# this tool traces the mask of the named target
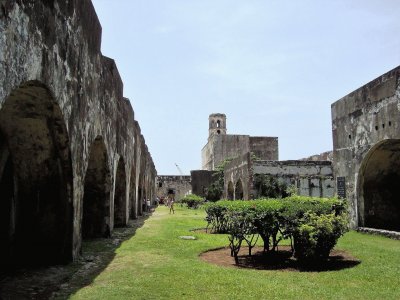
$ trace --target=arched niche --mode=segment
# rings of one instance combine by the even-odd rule
[[[123,158],[121,157],[118,163],[116,175],[115,189],[114,200],[114,227],[122,227],[127,225],[127,212],[126,189],[126,179],[125,164]]]
[[[72,258],[73,206],[72,192],[73,188],[72,169],[69,138],[63,116],[60,108],[49,89],[43,84],[37,81],[29,81],[12,91],[5,100],[0,110],[0,251],[0,264],[42,265],[69,262]]]
[[[228,186],[227,193],[227,197],[229,200],[233,200],[234,198],[234,187],[232,181],[229,181]]]
[[[136,186],[136,170],[135,165],[133,165],[131,171],[130,185],[129,202],[129,210],[130,208],[129,214],[130,218],[135,219],[133,218],[137,218],[138,213],[137,212],[137,205]]]
[[[110,236],[110,193],[111,179],[107,151],[102,136],[97,136],[90,147],[89,159],[84,182],[83,210],[82,217],[82,235],[84,239],[91,238],[106,237]]]
[[[235,200],[243,200],[243,185],[241,179],[240,179],[236,182],[235,189]]]
[[[400,140],[396,139],[389,139],[381,142],[376,145],[368,152],[363,161],[359,172],[358,197],[358,214],[360,226],[383,229],[400,231]]]

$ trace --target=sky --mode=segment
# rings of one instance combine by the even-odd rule
[[[224,113],[227,117],[227,133],[279,137],[279,160],[297,159],[332,150],[331,104],[400,64],[400,0],[167,0],[92,0],[102,26],[102,54],[115,60],[124,84],[124,97],[129,97],[159,175],[180,175],[175,163],[188,176],[191,170],[201,169],[201,150],[208,139],[208,116],[213,113]]]

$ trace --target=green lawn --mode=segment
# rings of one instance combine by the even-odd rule
[[[228,245],[227,236],[188,232],[192,229],[206,226],[204,219],[205,214],[203,210],[193,210],[177,207],[175,215],[169,215],[166,207],[159,207],[130,240],[126,240],[117,250],[115,257],[99,276],[88,286],[73,294],[72,299],[400,299],[400,242],[382,237],[366,235],[355,232],[350,232],[340,239],[337,248],[344,249],[360,260],[361,264],[354,267],[338,271],[312,272],[261,271],[215,266],[199,260],[198,255],[205,250]],[[197,240],[183,240],[178,238],[183,235],[195,235]]]

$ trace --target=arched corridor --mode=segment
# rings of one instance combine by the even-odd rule
[[[228,200],[233,200],[234,198],[234,187],[232,182],[230,180],[228,184],[227,196]]]
[[[0,192],[1,196],[0,207],[1,227],[0,231],[1,251],[0,259],[3,264],[7,263],[30,264],[41,264],[67,262],[71,258],[73,217],[72,216],[72,166],[71,162],[69,140],[61,110],[46,86],[36,81],[31,81],[22,85],[11,93],[4,103],[0,111]]]
[[[394,139],[382,141],[370,150],[362,164],[359,175],[359,185],[358,190],[359,198],[358,202],[359,220],[360,226],[400,231],[400,140]]]
[[[127,222],[127,212],[126,191],[126,179],[125,164],[123,158],[120,158],[118,164],[116,176],[115,190],[114,201],[114,226],[119,227],[126,226]]]
[[[236,184],[235,187],[235,200],[243,200],[243,185],[241,179],[239,179]]]
[[[89,161],[86,173],[84,189],[83,206],[82,232],[83,238],[87,238],[106,237],[110,235],[110,175],[107,152],[102,136],[97,136],[92,144],[89,157]]]

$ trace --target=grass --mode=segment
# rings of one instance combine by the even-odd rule
[[[115,257],[99,276],[89,285],[73,294],[71,299],[279,299],[400,299],[400,242],[382,237],[350,232],[340,239],[337,248],[346,250],[362,261],[360,265],[339,271],[313,272],[260,271],[216,266],[202,261],[197,257],[200,253],[209,249],[228,245],[227,236],[196,233],[188,230],[205,226],[203,210],[193,210],[177,207],[175,215],[169,215],[167,207],[159,207],[130,240],[126,240],[116,251]],[[198,240],[183,240],[178,237],[184,235],[194,235]]]

